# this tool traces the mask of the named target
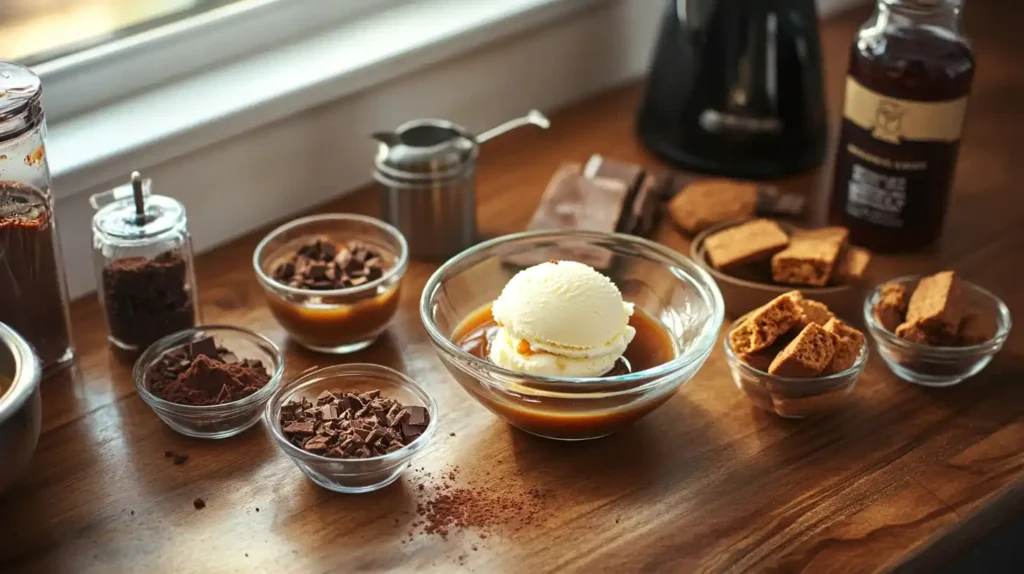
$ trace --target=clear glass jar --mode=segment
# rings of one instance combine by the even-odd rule
[[[74,353],[71,338],[67,290],[59,237],[56,228],[50,175],[45,148],[46,128],[41,102],[41,86],[39,78],[29,69],[13,63],[0,62],[0,321],[11,327],[31,344],[40,358],[45,377],[71,363]]]
[[[136,177],[137,193],[131,184],[92,196],[91,203],[98,210],[93,219],[93,247],[98,293],[108,327],[108,340],[118,349],[132,353],[143,351],[152,343],[164,336],[194,327],[200,321],[193,262],[193,252],[184,205],[171,197],[149,194],[150,181]]]

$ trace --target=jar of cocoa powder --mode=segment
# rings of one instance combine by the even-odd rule
[[[54,214],[54,205],[45,145],[46,127],[41,102],[42,91],[39,78],[27,67],[0,61],[0,321],[11,327],[34,347],[46,376],[69,364],[73,358],[66,281]]]
[[[167,335],[194,327],[199,321],[192,247],[185,208],[180,202],[170,197],[150,193],[150,180],[143,180],[136,171],[130,184],[93,196],[90,201],[97,211],[93,219],[93,245],[98,291],[108,327],[108,341],[118,349],[131,353],[145,350],[150,344]]]

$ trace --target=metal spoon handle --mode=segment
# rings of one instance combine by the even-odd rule
[[[534,125],[543,129],[550,128],[550,122],[547,117],[537,110],[530,110],[526,115],[521,117],[510,120],[500,125],[490,129],[478,135],[476,139],[478,143],[482,143],[513,130],[528,125]]]

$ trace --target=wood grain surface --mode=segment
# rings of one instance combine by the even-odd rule
[[[270,316],[249,264],[261,231],[200,257],[197,273],[206,322],[240,324],[265,334],[287,350],[287,377],[313,366],[347,362],[379,362],[404,371],[434,392],[444,413],[438,434],[416,463],[430,471],[460,465],[462,484],[499,489],[542,487],[549,492],[540,521],[528,528],[481,539],[473,533],[407,538],[419,494],[407,478],[375,494],[335,495],[312,484],[271,441],[261,426],[224,442],[187,439],[166,428],[136,395],[128,367],[108,351],[99,305],[92,296],[72,305],[79,356],[75,369],[43,383],[44,432],[28,472],[0,503],[0,572],[218,572],[451,571],[504,572],[751,571],[864,572],[926,569],[948,560],[1024,507],[1024,333],[1013,332],[1004,350],[980,376],[951,389],[924,389],[899,381],[873,356],[849,409],[819,420],[785,421],[757,410],[734,386],[719,347],[694,379],[661,409],[611,438],[579,444],[557,444],[514,431],[472,400],[449,376],[430,346],[416,310],[420,291],[436,265],[414,261],[407,274],[399,313],[386,334],[370,349],[342,359],[317,355],[294,346]],[[969,2],[966,20],[979,60],[948,227],[941,245],[926,253],[878,258],[871,272],[873,280],[952,267],[1004,298],[1013,313],[1024,311],[1024,292],[1018,284],[1024,249],[1024,204],[1019,188],[1024,178],[1024,77],[1019,68],[1024,49],[1018,2]],[[550,132],[521,131],[486,145],[479,174],[479,220],[485,237],[523,229],[550,175],[563,160],[583,161],[593,153],[655,165],[633,137],[633,118],[641,88],[630,85],[556,114]],[[868,13],[858,9],[822,25],[830,114],[837,118],[849,41]],[[376,191],[363,190],[317,210],[376,213]],[[831,173],[827,168],[778,183],[820,198]],[[664,223],[656,232],[656,240],[686,253],[688,241]],[[176,467],[163,454],[168,449],[190,454],[189,463]],[[205,510],[192,508],[196,497],[206,498]]]

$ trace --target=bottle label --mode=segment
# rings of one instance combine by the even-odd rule
[[[920,227],[908,219],[935,219],[941,221],[952,177],[967,104],[967,96],[947,101],[923,102],[888,97],[868,89],[848,76],[845,96],[843,132],[841,136],[836,184],[846,189],[837,190],[845,195],[845,213],[857,219],[890,228]]]
[[[844,117],[858,126],[869,131],[874,138],[897,145],[906,140],[919,141],[954,142],[960,138],[967,106],[967,96],[952,100],[936,102],[922,102],[888,97],[868,89],[852,78],[847,77],[844,107]]]

